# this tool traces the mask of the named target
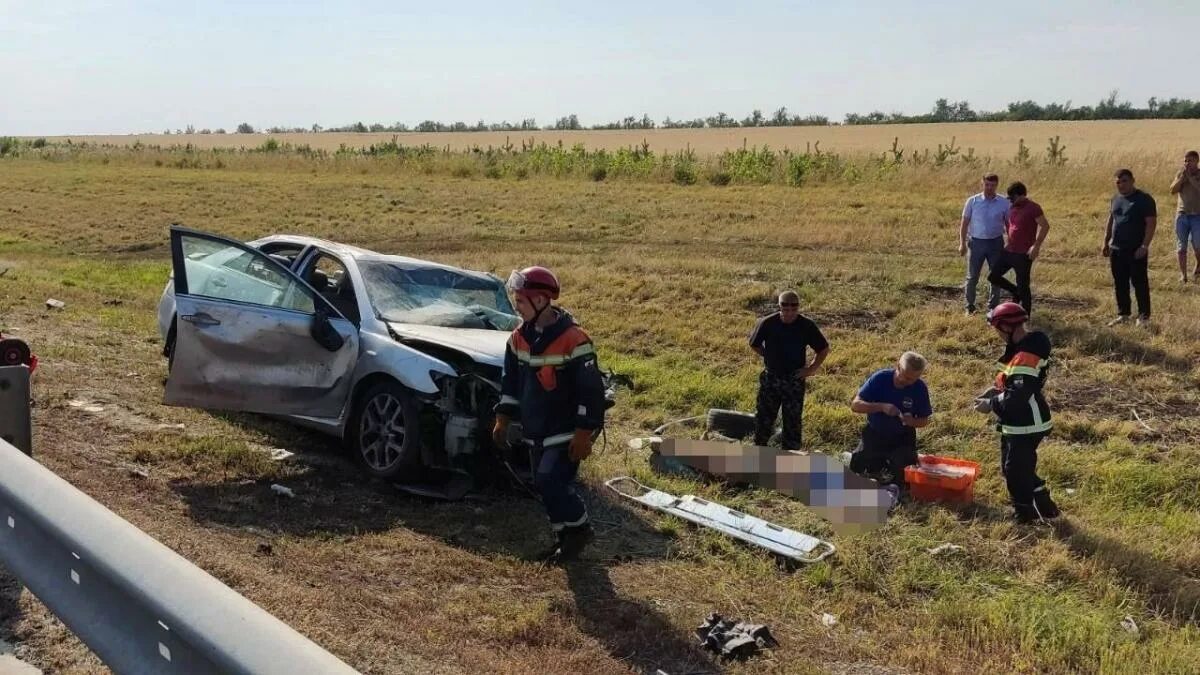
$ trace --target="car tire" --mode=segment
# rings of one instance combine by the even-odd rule
[[[756,423],[755,416],[751,414],[735,411],[714,408],[709,410],[707,416],[707,428],[729,438],[741,440],[755,433]]]
[[[397,479],[414,472],[421,467],[419,408],[411,393],[397,382],[385,381],[371,386],[358,400],[350,424],[348,437],[350,449],[361,466],[371,476],[384,479]]]

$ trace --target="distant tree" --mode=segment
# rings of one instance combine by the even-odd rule
[[[763,126],[764,122],[764,117],[761,111],[762,110],[754,109],[751,114],[742,120],[741,126],[746,127],[754,127]]]
[[[211,129],[206,128],[202,128],[198,133],[202,135],[208,135],[212,133]]]
[[[236,132],[240,134],[251,134],[255,133],[255,128],[248,123],[244,122],[237,126]]]
[[[554,130],[578,130],[582,128],[576,114],[571,114],[567,116],[559,118],[555,123],[553,127]]]
[[[190,134],[195,134],[196,131],[193,125],[189,124],[188,124],[185,129],[185,134],[192,135]]]
[[[382,132],[386,130],[386,126],[381,123],[374,123],[370,125],[369,130],[372,132]]]
[[[227,133],[225,129],[223,128],[217,128],[214,132],[214,134],[217,134],[222,135]]]

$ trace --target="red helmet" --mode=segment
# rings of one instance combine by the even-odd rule
[[[1016,303],[1012,302],[1006,302],[999,305],[990,311],[987,316],[990,325],[997,327],[1005,326],[1010,327],[1020,326],[1028,320],[1028,314],[1023,307]]]
[[[532,266],[519,271],[513,271],[508,279],[507,287],[514,292],[525,295],[544,294],[552,300],[559,299],[560,287],[557,277],[549,270],[539,266]]]

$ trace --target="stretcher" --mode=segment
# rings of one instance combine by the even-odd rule
[[[631,477],[615,477],[604,484],[618,494],[646,506],[766,549],[778,555],[803,563],[819,562],[837,551],[833,544],[809,535],[776,525],[770,522],[691,495],[679,497],[647,487]]]

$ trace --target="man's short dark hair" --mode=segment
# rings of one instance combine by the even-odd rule
[[[1013,182],[1007,189],[1007,196],[1011,199],[1020,196],[1027,196],[1027,188],[1023,183],[1018,181],[1019,182]]]
[[[1200,160],[1200,152],[1194,150],[1190,150],[1185,154],[1185,158],[1190,159],[1195,159]]]
[[[999,182],[999,178],[997,174],[993,173],[990,173],[983,176],[982,180],[986,182]]]
[[[1115,178],[1119,179],[1126,178],[1131,180],[1135,179],[1134,178],[1132,171],[1126,168],[1122,168],[1117,170],[1114,175]]]

